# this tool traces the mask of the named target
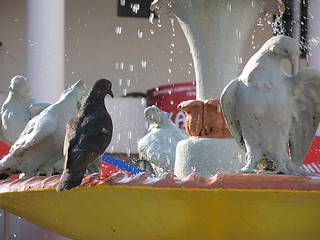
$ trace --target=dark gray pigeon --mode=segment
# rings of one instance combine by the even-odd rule
[[[104,101],[107,94],[113,96],[112,89],[111,91],[112,84],[109,80],[101,79],[95,83],[88,96],[83,106],[78,113],[70,119],[66,127],[66,132],[64,144],[65,166],[62,174],[56,189],[59,191],[71,189],[81,184],[83,178],[86,171],[87,166],[91,163],[95,162],[104,152],[110,143],[112,137],[113,129],[112,120],[105,106]]]

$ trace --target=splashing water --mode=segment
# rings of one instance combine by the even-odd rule
[[[143,34],[143,32],[139,29],[137,33],[138,38],[142,38]]]
[[[154,13],[150,13],[149,19],[149,23],[153,24],[154,18]]]
[[[227,8],[231,13],[232,9],[232,5],[231,4],[227,4]]]
[[[141,66],[142,68],[146,68],[147,62],[147,61],[143,59],[141,62]]]
[[[284,28],[283,18],[283,14],[280,14],[278,17],[277,15],[274,21],[271,25],[272,27],[272,31],[274,35],[283,35],[285,31]]]
[[[140,9],[140,4],[136,3],[135,3],[131,5],[132,11],[137,14]]]
[[[122,27],[121,26],[117,26],[115,29],[116,34],[120,35],[122,32]]]

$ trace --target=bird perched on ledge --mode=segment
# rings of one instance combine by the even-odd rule
[[[3,105],[1,109],[0,116],[0,139],[10,146],[12,146],[18,139],[20,135],[31,119],[39,114],[39,113],[50,105],[49,103],[41,102],[36,102],[32,96],[28,84],[28,80],[22,76],[16,76],[11,79],[11,82],[9,88],[9,92],[8,96]]]
[[[247,165],[240,171],[248,173],[259,172],[266,170],[272,173],[279,173],[301,175],[310,175],[299,168],[303,161],[309,149],[320,121],[320,72],[311,68],[306,68],[294,75],[287,75],[282,68],[281,59],[288,59],[292,61],[297,55],[299,47],[295,39],[282,35],[269,39],[256,54],[251,57],[240,76],[228,84],[223,91],[221,97],[222,110],[230,130],[238,144],[246,153]],[[267,169],[259,168],[261,161],[266,163]]]
[[[149,161],[153,164],[158,175],[160,175],[164,172],[169,171],[173,172],[175,163],[176,147],[177,143],[180,141],[188,138],[189,137],[185,134],[171,121],[169,113],[161,110],[157,106],[153,105],[146,108],[144,112],[146,119],[149,123],[149,127],[148,132],[143,138],[138,141],[137,149],[141,158]]]
[[[112,138],[113,128],[112,120],[105,106],[104,100],[107,94],[113,97],[111,81],[104,79],[100,79],[95,83],[79,113],[72,117],[67,124],[64,146],[65,163],[63,172],[56,188],[59,191],[71,189],[81,184],[88,165],[98,160],[101,155],[103,154],[110,143]]]
[[[11,148],[8,154],[0,160],[0,178],[5,177],[9,174],[19,172],[23,173],[25,177],[30,177],[42,174],[49,176],[52,175],[54,166],[58,162],[63,159],[63,153],[62,155],[65,131],[65,126],[71,116],[80,110],[82,100],[84,95],[85,85],[80,79],[78,82],[71,86],[62,93],[58,101],[45,109],[41,113],[30,120],[18,139]]]

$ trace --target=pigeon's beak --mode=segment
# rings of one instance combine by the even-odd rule
[[[109,94],[113,99],[114,97],[113,92],[110,90]]]

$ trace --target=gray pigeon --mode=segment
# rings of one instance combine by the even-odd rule
[[[0,174],[6,174],[10,173],[21,172],[27,177],[35,176],[40,174],[51,175],[54,164],[63,158],[63,143],[65,132],[65,126],[70,117],[80,109],[85,87],[81,80],[63,92],[59,100],[44,110],[38,115],[30,120],[18,139],[11,148],[8,155],[5,156],[0,162]]]
[[[1,139],[10,146],[14,144],[30,120],[32,118],[39,114],[39,113],[50,105],[49,103],[41,102],[36,102],[31,95],[28,85],[27,79],[22,76],[16,76],[11,79],[11,83],[9,87],[9,94],[1,109],[0,127],[1,125],[0,133]]]
[[[56,189],[59,191],[71,189],[81,184],[88,165],[98,160],[101,155],[103,154],[110,143],[112,138],[113,128],[112,120],[105,106],[104,101],[107,94],[113,97],[111,81],[104,79],[100,79],[95,83],[88,96],[83,106],[78,113],[70,119],[66,127],[66,132],[64,146],[65,164],[64,169]]]
[[[259,172],[278,173],[301,175],[309,175],[300,167],[311,144],[320,120],[320,72],[311,68],[306,68],[294,75],[287,75],[282,68],[281,59],[293,60],[298,52],[298,44],[293,38],[282,35],[269,39],[256,54],[251,57],[240,76],[228,84],[223,91],[221,97],[222,110],[230,130],[238,144],[246,153],[247,164],[241,171],[247,173]]]

